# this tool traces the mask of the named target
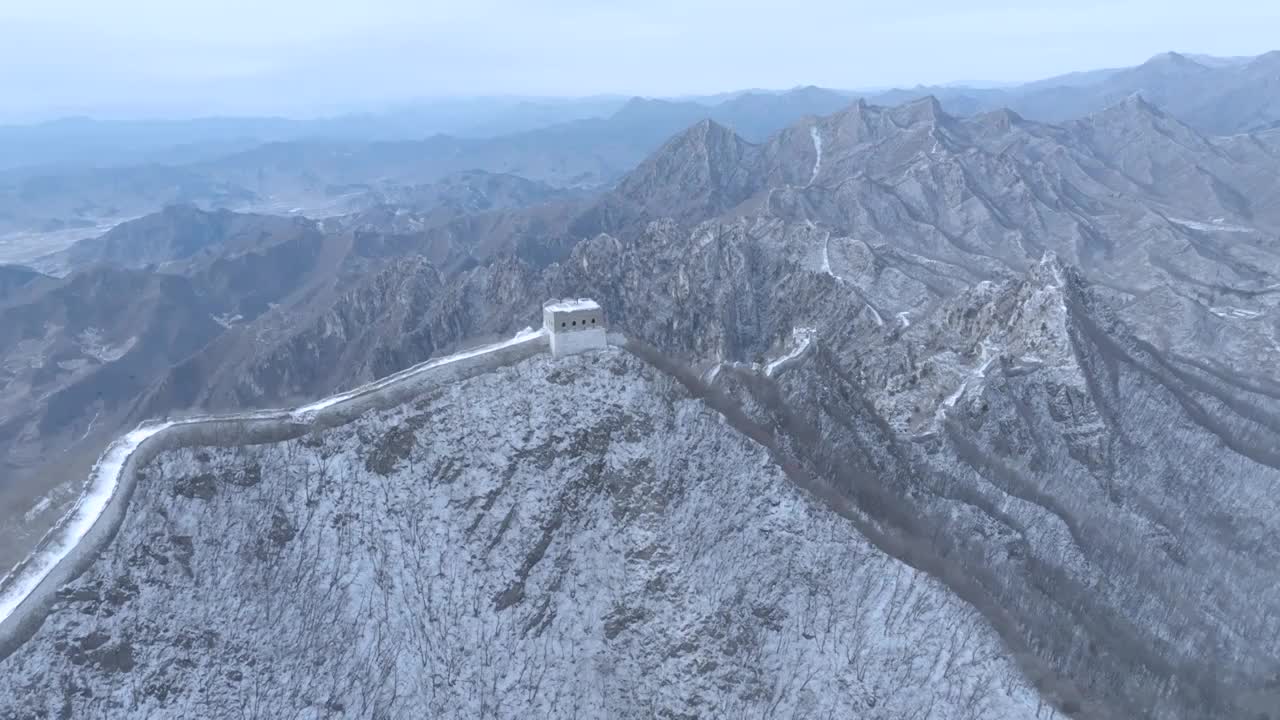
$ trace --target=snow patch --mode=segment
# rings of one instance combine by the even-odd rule
[[[232,315],[230,314],[224,314],[220,315],[211,315],[211,318],[217,323],[223,327],[229,329],[235,324],[243,320],[243,316],[239,314]]]
[[[1264,314],[1260,311],[1250,310],[1232,306],[1210,307],[1211,312],[1219,317],[1230,319],[1256,319]]]
[[[717,362],[704,374],[703,381],[704,383],[709,385],[714,383],[720,372],[723,365],[721,362]]]
[[[978,364],[975,368],[960,384],[956,390],[944,399],[935,414],[935,418],[940,422],[945,418],[946,411],[954,407],[972,384],[979,388],[985,379],[986,373],[997,357],[991,354],[991,348],[984,339],[981,348],[981,353]]]
[[[544,309],[550,310],[554,312],[566,312],[586,310],[600,310],[599,304],[591,299],[583,299],[567,299],[550,302],[544,305]]]
[[[472,350],[430,360],[363,386],[296,408],[290,414],[292,418],[300,422],[308,422],[315,413],[345,401],[411,378],[428,370],[523,343],[547,334],[545,329],[535,330],[531,327],[527,327],[509,340],[476,348]]]
[[[764,371],[766,376],[772,376],[785,364],[797,358],[807,350],[815,332],[814,328],[805,327],[793,329],[793,341],[795,345],[791,351],[767,364]]]
[[[1256,229],[1241,226],[1226,224],[1224,218],[1214,218],[1212,222],[1208,223],[1187,219],[1172,217],[1166,218],[1171,223],[1195,230],[1212,232],[1216,231],[1234,233],[1256,233]]]
[[[79,440],[83,440],[88,437],[92,430],[94,425],[101,414],[101,410],[99,410],[91,420],[88,425],[85,432]]]
[[[32,522],[37,516],[45,511],[52,503],[51,497],[44,496],[25,513],[24,518],[26,522]]]
[[[7,619],[22,602],[71,551],[92,528],[107,506],[118,486],[120,474],[129,458],[145,440],[176,423],[166,422],[155,424],[144,424],[112,444],[99,460],[91,472],[88,487],[62,521],[67,531],[57,534],[59,541],[43,548],[28,558],[28,567],[19,581],[0,593],[0,621]]]
[[[104,364],[113,362],[120,359],[131,350],[138,340],[136,336],[130,337],[119,345],[112,345],[103,341],[102,331],[94,327],[90,327],[81,332],[77,339],[84,354],[95,359]]]
[[[911,327],[910,312],[908,311],[903,311],[896,314],[904,329]]]
[[[815,153],[815,162],[812,169],[811,177],[807,186],[812,186],[817,179],[821,169],[823,154],[823,142],[821,134],[816,126],[811,126],[810,131]]]
[[[872,313],[873,320],[879,327],[883,327],[885,323],[882,317],[875,307],[868,303],[867,302],[866,306],[868,310]]]
[[[83,358],[77,358],[69,360],[56,362],[56,364],[59,369],[69,372],[77,372],[89,366],[91,361]]]
[[[829,253],[830,241],[830,233],[827,232],[823,242],[821,268],[824,273],[839,281],[843,279],[834,273],[830,261]]]

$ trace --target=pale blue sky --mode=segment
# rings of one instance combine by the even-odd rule
[[[80,112],[105,114],[308,113],[368,106],[423,96],[504,94],[575,95],[602,93],[669,95],[713,92],[748,87],[784,88],[804,84],[856,88],[966,81],[1022,81],[1074,70],[1134,64],[1165,50],[1227,55],[1255,55],[1280,45],[1280,2],[1153,0],[948,1],[726,0],[467,0],[463,2],[405,0],[3,0],[0,9],[0,116],[36,116]]]

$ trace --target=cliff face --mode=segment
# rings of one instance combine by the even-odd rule
[[[120,533],[83,577],[64,588],[58,606],[32,640],[1,664],[0,714],[88,717],[289,715],[384,717],[749,716],[769,711],[798,716],[983,718],[1032,717],[1038,702],[982,617],[935,581],[873,548],[847,521],[795,488],[765,450],[741,435],[678,384],[627,354],[613,350],[555,361],[545,356],[434,391],[409,404],[294,441],[252,447],[179,450],[162,454],[146,468]]]

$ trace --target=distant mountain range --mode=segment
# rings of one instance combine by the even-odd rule
[[[147,163],[178,164],[205,160],[270,142],[321,141],[379,142],[422,139],[439,134],[468,138],[498,137],[586,119],[610,117],[628,103],[624,96],[596,96],[580,98],[503,98],[441,99],[406,104],[390,110],[312,119],[273,117],[214,117],[189,119],[121,121],[74,117],[27,125],[0,125],[0,171],[27,166],[67,168]],[[1135,91],[1151,95],[1148,99],[1163,106],[1166,99],[1159,96],[1159,84],[1200,76],[1205,82],[1194,87],[1195,104],[1208,107],[1218,96],[1234,95],[1265,82],[1277,62],[1267,57],[1216,57],[1207,55],[1167,53],[1135,68],[1082,71],[1022,84],[982,85],[959,83],[903,89],[866,91],[808,88],[779,91],[757,89],[666,99],[665,103],[695,112],[694,120],[707,116],[729,125],[748,138],[759,139],[781,126],[769,120],[789,104],[807,104],[816,115],[837,110],[829,104],[839,98],[862,97],[875,104],[890,105],[925,94],[938,95],[950,112],[963,112],[968,103],[979,103],[985,110],[1004,105],[1036,119],[1056,121],[1097,109]],[[1234,112],[1206,113],[1205,124],[1192,123],[1210,133],[1235,131]],[[1061,97],[1063,88],[1094,90],[1053,99],[1041,93],[1056,91]]]
[[[486,139],[438,135],[424,140],[379,141],[315,140],[267,143],[215,158],[181,165],[152,165],[59,172],[15,171],[0,175],[0,231],[97,224],[105,219],[133,217],[175,203],[281,213],[293,211],[324,215],[345,213],[354,197],[367,193],[397,192],[396,187],[433,183],[456,173],[478,170],[515,175],[564,187],[598,186],[616,180],[672,134],[710,114],[755,137],[775,130],[806,115],[830,112],[848,103],[844,96],[829,91],[802,89],[779,95],[743,95],[711,108],[696,103],[633,99],[606,118],[581,119],[526,132]]]
[[[120,166],[144,163],[181,164],[211,159],[264,144],[282,142],[386,142],[422,140],[437,135],[474,139],[500,137],[583,120],[608,118],[639,98],[605,96],[599,97],[551,99],[487,98],[427,101],[388,111],[314,119],[294,119],[274,117],[217,117],[180,120],[113,121],[79,117],[28,125],[0,125],[0,171],[29,167],[49,169]],[[739,117],[747,121],[742,132],[754,135],[781,104],[772,99],[787,95],[797,101],[816,101],[815,109],[833,97],[845,97],[849,94],[808,88],[787,92],[749,91],[663,101],[694,113],[694,119],[710,111],[728,123]],[[754,109],[761,113],[761,118],[747,117]]]
[[[875,101],[890,104],[934,94],[951,113],[968,114],[1007,107],[1030,119],[1057,123],[1074,119],[1116,103],[1135,93],[1206,134],[1225,135],[1273,127],[1280,123],[1280,50],[1251,58],[1213,58],[1166,53],[1134,68],[1080,73],[1004,89],[980,89],[960,87],[926,87],[891,92],[877,97]]]
[[[490,112],[455,113],[457,123],[487,123],[491,131],[525,129],[507,134],[427,134],[431,125],[393,116],[365,116],[328,121],[214,120],[164,125],[161,133],[147,125],[103,125],[101,142],[109,146],[115,134],[137,135],[168,147],[133,153],[109,167],[53,170],[34,168],[0,171],[0,233],[45,231],[94,226],[144,214],[171,203],[193,203],[203,207],[327,216],[346,213],[357,195],[429,183],[457,173],[476,170],[513,175],[566,188],[605,187],[619,179],[671,135],[705,118],[728,126],[745,139],[756,142],[803,117],[837,112],[855,100],[854,93],[807,87],[779,93],[744,92],[704,100],[596,99],[555,104],[478,105]],[[950,115],[969,116],[1007,107],[1029,119],[1061,124],[1113,105],[1135,94],[1205,134],[1223,135],[1268,128],[1280,123],[1280,51],[1249,59],[1201,59],[1168,52],[1136,68],[1079,73],[1011,88],[926,87],[877,93],[860,98],[873,104],[894,105],[932,95]],[[70,121],[42,126],[0,128],[0,146],[7,157],[46,144],[62,150],[99,131],[93,121]],[[528,122],[492,120],[506,113],[528,118]],[[173,150],[181,137],[203,137],[185,143],[186,150]],[[81,164],[94,164],[92,152],[84,152]]]
[[[567,260],[578,243],[601,233],[636,238],[654,221],[674,221],[689,229],[705,221],[779,217],[825,229],[827,240],[799,262],[838,274],[847,264],[892,265],[851,287],[870,301],[863,310],[888,323],[900,313],[919,313],[970,283],[1027,270],[1047,251],[1082,269],[1091,280],[1138,299],[1178,287],[1178,301],[1213,309],[1245,306],[1229,297],[1265,296],[1277,256],[1268,239],[1280,230],[1280,176],[1275,171],[1278,131],[1211,140],[1138,97],[1064,126],[1038,124],[1005,110],[959,119],[930,98],[887,109],[859,102],[834,115],[807,118],[756,145],[708,119],[676,135],[603,195],[574,195],[512,176],[466,173],[432,184],[369,196],[348,215],[323,222],[177,206],[126,224],[47,259],[47,267],[62,273],[99,265],[152,270],[183,278],[208,312],[228,326],[223,350],[191,359],[176,386],[196,392],[155,404],[155,412],[191,403],[236,406],[258,398],[279,400],[315,394],[347,378],[385,373],[476,332],[509,330],[473,325],[460,297],[417,318],[457,317],[456,323],[409,331],[401,309],[344,311],[323,321],[306,341],[297,335],[306,318],[324,316],[330,303],[357,302],[361,307],[401,297],[400,281],[359,289],[370,273],[427,263],[435,297],[457,275],[506,256],[535,268]],[[302,347],[318,366],[302,375],[298,369],[249,381],[262,370],[223,367],[285,353],[268,364],[279,369],[294,364]],[[1133,323],[1167,335],[1176,324],[1166,317],[1137,314]],[[9,268],[9,297],[39,275]],[[350,358],[335,364],[321,349],[336,341]],[[353,331],[378,338],[347,344]],[[1267,348],[1266,332],[1246,341]],[[759,351],[755,340],[731,354]]]
[[[309,140],[354,140],[367,142],[421,139],[443,133],[466,137],[488,137],[516,133],[585,118],[608,116],[624,105],[627,97],[560,98],[499,98],[445,99],[415,103],[384,111],[311,119],[272,117],[216,117],[185,119],[124,121],[74,117],[27,125],[0,125],[0,171],[24,166],[55,167],[117,166],[123,164],[197,162],[269,142]]]

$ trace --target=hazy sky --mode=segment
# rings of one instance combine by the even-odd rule
[[[1080,69],[1134,64],[1165,50],[1230,55],[1256,54],[1280,46],[1280,3],[1273,0],[1044,0],[883,0],[879,2],[823,0],[477,0],[0,0],[0,117],[35,117],[80,112],[117,115],[327,112],[425,96],[498,94],[571,95],[602,93],[669,95],[713,92],[746,87],[784,88],[803,84],[855,88],[965,81],[1020,81]]]

